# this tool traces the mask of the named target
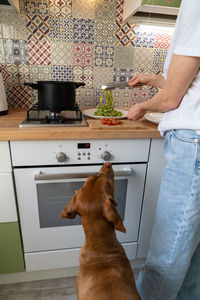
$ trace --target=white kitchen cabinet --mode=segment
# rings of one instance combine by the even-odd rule
[[[11,163],[9,147],[9,143],[6,141],[0,141],[0,173],[3,172],[11,172]]]
[[[137,259],[144,258],[147,256],[153,227],[155,221],[155,217],[157,202],[163,170],[166,164],[166,160],[163,153],[164,139],[152,139],[150,149],[149,163],[148,163],[146,183],[144,194],[143,210],[142,211],[140,228],[139,235],[139,245],[137,251]]]
[[[19,272],[24,271],[24,260],[23,256],[21,240],[17,214],[13,181],[11,163],[10,153],[9,148],[9,143],[6,141],[0,141],[0,274],[9,273]]]
[[[9,143],[6,141],[1,141],[0,144],[0,197],[0,223],[7,222],[16,222],[17,220],[17,214],[14,189],[11,165],[11,161],[9,147]]]
[[[16,222],[18,218],[17,217],[17,212],[16,207],[14,190],[13,185],[13,181],[12,174],[10,173],[0,173],[0,223],[7,222]]]
[[[165,0],[124,0],[123,13],[123,21],[126,22],[130,20],[130,18],[133,22],[144,23],[142,22],[156,23],[159,25],[160,23],[167,24],[174,24],[178,13],[181,2],[181,0],[174,0],[173,2]]]

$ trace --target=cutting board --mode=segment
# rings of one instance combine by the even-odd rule
[[[118,125],[105,125],[101,123],[101,120],[97,119],[87,119],[88,124],[91,129],[100,130],[149,130],[151,126],[148,125],[150,124],[148,121],[144,120],[135,121],[124,119],[126,120],[122,120],[121,119],[122,123]],[[156,124],[151,124],[154,125]]]

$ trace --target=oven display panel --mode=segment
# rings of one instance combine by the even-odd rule
[[[90,143],[78,143],[77,146],[78,149],[90,149]]]

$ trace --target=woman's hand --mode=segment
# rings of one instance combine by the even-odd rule
[[[163,77],[159,75],[150,74],[146,73],[138,73],[130,79],[129,82],[128,82],[131,87],[134,88],[138,87],[137,84],[142,85],[150,86],[154,86],[159,88],[163,88],[164,86],[165,81],[164,77]]]
[[[131,106],[129,112],[128,110],[127,118],[133,120],[137,120],[143,117],[146,112],[145,108],[144,107],[143,103],[137,103],[139,104],[134,104]]]

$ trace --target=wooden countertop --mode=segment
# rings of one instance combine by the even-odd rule
[[[25,119],[26,113],[26,109],[9,109],[8,115],[0,116],[0,140],[55,140],[78,139],[105,139],[146,138],[161,138],[159,131],[157,129],[157,125],[149,122],[144,119],[137,121],[130,121],[126,120],[127,122],[131,122],[131,128],[129,129],[125,128],[115,129],[115,125],[110,128],[106,127],[100,130],[95,128],[87,127],[39,127],[19,128],[19,124]],[[94,124],[94,118],[93,121]]]

